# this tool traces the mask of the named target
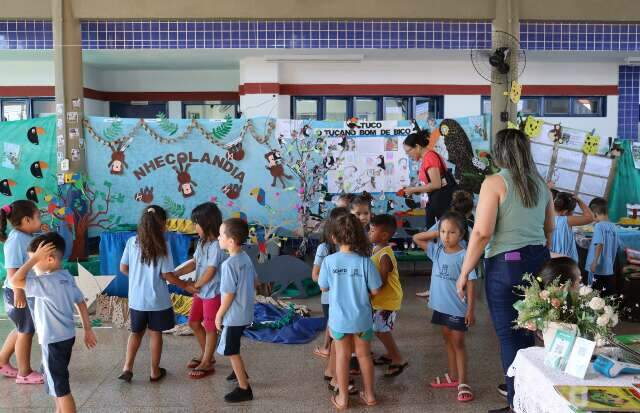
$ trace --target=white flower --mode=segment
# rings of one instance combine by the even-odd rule
[[[606,313],[601,315],[597,318],[596,322],[598,326],[603,327],[607,326],[610,320],[610,316]]]
[[[614,314],[611,315],[610,320],[610,327],[615,327],[618,323],[618,315],[614,313]]]
[[[614,313],[614,311],[612,307],[608,305],[605,305],[604,309],[604,313],[608,315],[610,318]]]
[[[539,295],[541,299],[546,300],[548,299],[550,294],[549,291],[545,290],[544,290],[540,292]]]
[[[593,290],[591,287],[587,286],[581,286],[579,290],[579,295],[581,296],[585,296],[590,294]]]
[[[605,306],[605,300],[599,297],[594,297],[589,301],[589,306],[592,310],[596,310],[597,311],[602,310]]]

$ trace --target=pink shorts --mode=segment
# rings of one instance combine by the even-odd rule
[[[209,299],[204,299],[194,294],[188,322],[201,322],[206,332],[216,331],[215,320],[216,315],[221,305],[221,296],[219,295]]]

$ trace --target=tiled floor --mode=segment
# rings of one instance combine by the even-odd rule
[[[311,412],[332,411],[327,388],[322,378],[323,361],[311,355],[315,342],[304,345],[280,345],[261,343],[245,339],[242,350],[251,378],[255,399],[249,403],[233,406],[225,404],[222,398],[232,387],[223,379],[231,370],[229,362],[218,356],[217,374],[199,381],[187,379],[185,363],[197,353],[194,337],[166,337],[162,365],[169,370],[169,375],[161,384],[148,383],[148,343],[144,342],[135,365],[133,383],[127,384],[117,380],[123,361],[127,332],[119,329],[96,329],[100,346],[91,352],[81,346],[81,335],[75,346],[70,368],[72,391],[81,412],[155,412],[220,411]],[[400,348],[406,356],[410,365],[401,376],[391,379],[382,378],[382,369],[377,369],[376,389],[381,404],[366,411],[421,412],[481,412],[504,405],[504,400],[497,394],[495,387],[501,380],[497,340],[490,323],[484,297],[480,297],[477,312],[477,324],[467,335],[468,353],[470,357],[470,383],[476,394],[476,401],[464,405],[455,401],[455,390],[434,390],[428,387],[429,380],[435,375],[444,373],[446,369],[446,357],[438,329],[430,324],[424,301],[413,294],[425,285],[426,277],[404,277],[405,300],[399,318],[396,333]],[[53,400],[44,393],[42,386],[18,386],[8,379],[0,379],[0,412],[41,412],[53,410]],[[10,321],[0,321],[0,337],[4,337],[10,330]],[[304,300],[311,308],[319,310],[319,298]],[[39,347],[34,346],[34,365],[39,365]],[[365,411],[359,404],[352,398],[353,411]],[[378,352],[381,346],[376,342],[373,349]]]

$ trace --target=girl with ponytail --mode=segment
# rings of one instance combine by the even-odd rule
[[[17,384],[44,384],[43,376],[31,369],[30,359],[33,336],[35,332],[30,306],[26,298],[24,290],[20,288],[14,288],[11,283],[12,278],[17,271],[28,259],[28,247],[33,238],[35,233],[39,232],[41,226],[40,213],[36,204],[28,200],[18,200],[0,208],[0,242],[4,243],[5,268],[7,273],[7,277],[4,282],[4,301],[7,314],[17,328],[8,335],[0,352],[0,374],[10,378],[15,378]],[[11,366],[10,359],[15,351],[18,369]],[[12,228],[7,236],[7,227],[9,223]]]

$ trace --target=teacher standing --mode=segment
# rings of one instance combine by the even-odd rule
[[[404,141],[404,149],[407,155],[416,161],[421,162],[418,176],[422,186],[407,187],[403,188],[406,195],[421,194],[428,194],[428,201],[425,208],[426,216],[426,228],[431,228],[436,222],[450,207],[453,193],[456,189],[456,184],[455,180],[448,170],[444,159],[435,151],[428,148],[429,144],[429,130],[420,130],[407,136]]]
[[[554,228],[554,211],[549,189],[537,170],[532,157],[529,140],[523,132],[515,129],[505,129],[497,132],[492,150],[493,159],[502,171],[485,179],[480,190],[475,222],[457,285],[458,294],[463,298],[469,273],[476,267],[483,252],[485,253],[486,295],[491,316],[500,343],[502,368],[505,374],[512,363],[518,350],[534,345],[534,335],[526,330],[513,328],[517,315],[513,305],[519,298],[514,287],[523,285],[523,274],[536,273],[550,256],[548,248]],[[513,378],[506,377],[509,406],[503,409],[493,410],[489,412],[510,412],[513,406],[514,388]]]

